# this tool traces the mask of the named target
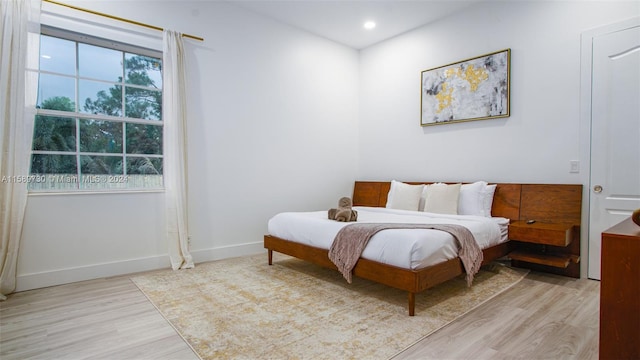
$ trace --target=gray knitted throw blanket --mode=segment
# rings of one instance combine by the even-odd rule
[[[474,276],[479,270],[483,260],[483,254],[472,233],[465,227],[460,225],[446,224],[413,224],[391,223],[358,223],[345,226],[338,232],[332,244],[328,254],[330,259],[337,267],[349,284],[352,282],[352,271],[360,257],[370,238],[380,231],[390,229],[431,229],[443,231],[450,233],[458,242],[460,249],[458,254],[465,268],[467,285],[470,287]]]

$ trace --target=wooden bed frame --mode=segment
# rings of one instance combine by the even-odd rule
[[[353,270],[353,275],[393,287],[408,292],[408,310],[410,317],[415,315],[415,295],[429,288],[465,273],[461,260],[456,258],[428,267],[416,270],[407,269],[389,265],[361,258]],[[492,216],[521,220],[521,196],[524,187],[526,191],[537,193],[547,193],[551,190],[563,190],[567,185],[502,184],[497,184],[492,209]],[[336,266],[330,261],[327,250],[286,240],[269,235],[264,235],[264,246],[268,251],[268,264],[273,265],[273,251],[292,256],[325,267],[337,270]],[[353,206],[385,207],[391,182],[356,181],[354,186],[353,199]],[[512,242],[509,241],[483,250],[483,265],[506,255],[512,250]],[[429,182],[406,182],[410,184],[429,184]],[[553,205],[549,205],[549,211],[553,211]]]

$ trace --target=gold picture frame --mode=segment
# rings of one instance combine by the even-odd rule
[[[511,49],[506,49],[430,69],[421,72],[421,126],[426,126],[469,121],[510,117],[510,69]]]

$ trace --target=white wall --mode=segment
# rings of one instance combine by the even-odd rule
[[[262,240],[268,219],[278,211],[324,209],[335,205],[339,197],[351,193],[357,167],[358,61],[357,51],[278,23],[222,2],[76,1],[75,5],[203,37],[204,43],[187,39],[189,108],[189,174],[191,246],[196,262],[263,251]],[[18,265],[18,290],[169,266],[164,230],[163,193],[123,194],[33,195],[29,197]]]
[[[139,193],[133,194],[67,195],[46,195],[30,196],[28,200],[22,240],[19,253],[17,277],[17,291],[101,277],[164,267],[168,267],[167,248],[162,226],[164,215],[163,200],[159,193]]]
[[[358,177],[364,179],[382,179],[464,181],[483,179],[489,181],[547,183],[587,183],[588,173],[570,174],[569,160],[588,162],[588,153],[581,144],[580,129],[590,124],[581,124],[579,116],[580,82],[580,35],[584,30],[639,15],[639,2],[561,2],[557,1],[515,2],[500,1],[479,4],[439,21],[361,51],[360,82],[360,156]],[[420,71],[511,47],[511,116],[507,118],[420,127]]]
[[[439,21],[361,51],[360,70],[360,140],[359,179],[391,180],[476,181],[531,183],[567,183],[584,184],[581,254],[587,259],[588,248],[589,138],[589,118],[580,118],[580,86],[581,32],[640,15],[640,2],[540,1],[499,2],[479,4]],[[511,116],[506,118],[420,127],[420,75],[422,71],[506,48],[511,48]],[[569,172],[571,160],[580,160],[582,171],[578,174]],[[586,276],[587,261],[581,261],[581,275]]]

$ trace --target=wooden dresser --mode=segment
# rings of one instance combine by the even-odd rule
[[[602,232],[601,263],[600,318],[600,336],[599,351],[600,359],[640,359],[640,228],[630,218]]]

